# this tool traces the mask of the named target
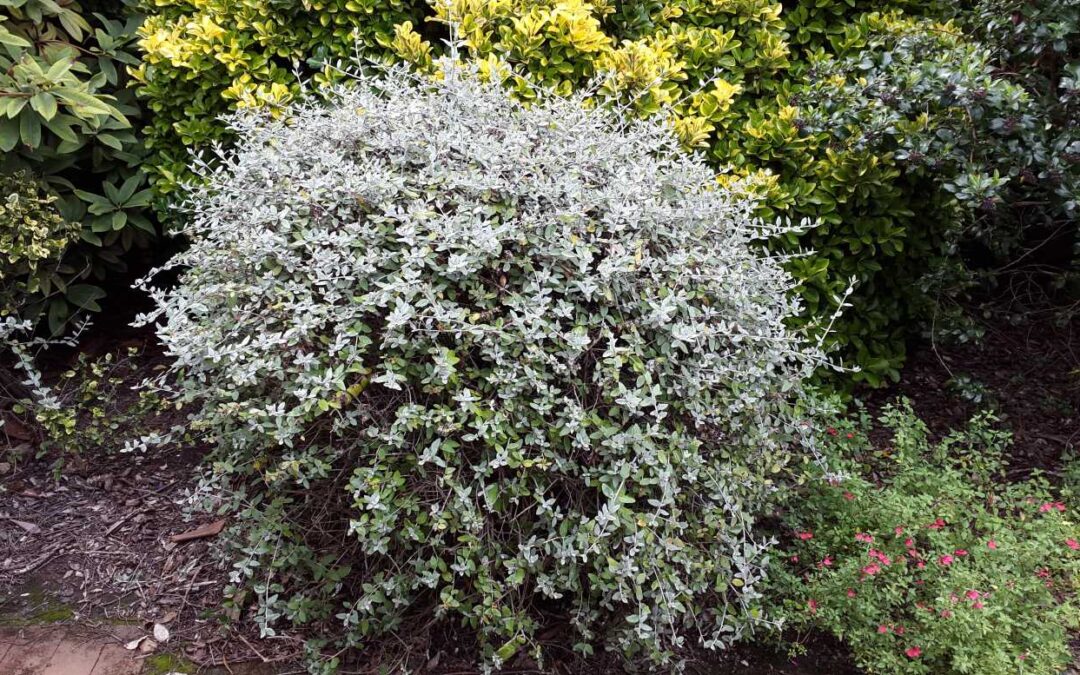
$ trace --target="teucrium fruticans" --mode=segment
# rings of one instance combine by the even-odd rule
[[[800,382],[821,362],[818,351],[784,325],[799,310],[779,263],[750,246],[768,228],[751,218],[752,204],[737,191],[722,189],[702,159],[685,154],[663,121],[628,122],[610,110],[540,93],[538,103],[526,107],[473,69],[445,63],[439,82],[421,80],[400,69],[359,76],[324,105],[297,105],[276,120],[245,115],[232,121],[239,140],[188,194],[190,248],[171,263],[184,271],[177,286],[154,293],[161,338],[172,356],[178,398],[192,406],[194,428],[206,430],[218,443],[213,480],[242,515],[234,583],[252,589],[264,632],[314,620],[337,621],[351,641],[387,630],[412,612],[429,611],[475,628],[489,666],[531,647],[542,618],[537,605],[566,612],[586,651],[597,642],[664,663],[686,643],[716,647],[739,637],[757,618],[753,609],[768,545],[753,535],[753,522],[798,446]]]

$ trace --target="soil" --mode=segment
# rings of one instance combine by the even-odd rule
[[[900,382],[892,387],[868,393],[866,397],[872,408],[901,396],[910,399],[915,410],[938,436],[963,426],[977,411],[989,409],[1013,435],[1009,478],[1022,479],[1036,469],[1056,474],[1080,443],[1080,320],[1062,326],[1049,322],[1030,323],[1016,326],[988,325],[983,339],[977,343],[943,345],[924,342],[914,345]]]
[[[220,604],[228,570],[213,554],[214,534],[177,543],[171,537],[211,523],[213,518],[191,519],[186,509],[203,449],[190,447],[151,450],[143,454],[87,453],[78,461],[70,461],[58,477],[52,470],[53,458],[26,454],[13,464],[0,447],[0,631],[24,631],[55,624],[94,631],[102,640],[130,634],[151,635],[156,622],[168,628],[170,639],[153,650],[193,669],[226,665],[234,673],[236,663],[269,663],[269,668],[295,667],[301,644],[289,639],[260,640],[247,623],[229,624]],[[964,423],[977,410],[989,407],[1015,435],[1010,476],[1020,479],[1036,469],[1056,474],[1080,441],[1080,333],[1075,325],[1062,327],[1042,324],[994,328],[977,344],[955,345],[915,344],[901,382],[887,389],[859,394],[873,410],[898,396],[907,396],[934,432],[941,434]],[[690,661],[689,673],[854,675],[858,673],[842,644],[813,634],[800,639],[806,655],[792,659],[766,645],[743,647],[718,655],[706,654]],[[422,646],[423,660],[409,663],[418,673],[445,675],[473,673],[467,645],[458,635],[414,628],[394,639]],[[575,674],[624,672],[614,660],[603,655],[583,660],[561,646],[557,630],[551,640],[553,661],[542,671],[522,656],[506,672]],[[86,347],[95,355],[135,344],[146,350],[148,368],[161,361],[147,333],[122,329],[113,333],[88,335]],[[349,670],[368,673],[395,663],[392,649],[375,649]],[[53,367],[62,368],[72,356],[59,354]]]

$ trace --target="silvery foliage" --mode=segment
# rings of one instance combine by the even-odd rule
[[[74,346],[88,323],[84,320],[77,323],[72,333],[61,338],[46,339],[34,336],[32,322],[11,315],[0,317],[0,358],[4,361],[0,367],[9,366],[10,372],[0,373],[0,403],[16,403],[33,408],[57,410],[64,406],[53,389],[47,384],[37,365],[35,357],[38,352],[55,345]],[[0,417],[0,435],[5,423]]]
[[[755,536],[754,524],[790,458],[802,451],[801,383],[823,360],[818,348],[784,325],[800,309],[779,259],[766,256],[752,241],[787,229],[758,222],[742,190],[722,189],[702,158],[685,154],[663,121],[627,121],[614,110],[585,105],[590,92],[524,106],[470,67],[446,62],[440,82],[424,81],[399,68],[363,75],[334,92],[329,105],[297,104],[275,120],[250,114],[232,119],[236,147],[197,167],[202,179],[187,195],[189,249],[171,261],[183,274],[172,289],[152,289],[158,308],[142,320],[155,323],[170,355],[177,400],[194,409],[192,425],[217,441],[213,481],[250,533],[233,571],[233,582],[256,593],[256,618],[265,634],[312,619],[340,620],[348,644],[396,626],[408,612],[430,611],[476,629],[486,667],[496,667],[520,649],[534,649],[540,603],[566,610],[586,652],[597,642],[663,663],[691,643],[717,649],[739,638],[760,619],[755,606],[770,543]],[[326,503],[344,504],[340,532],[325,524]]]

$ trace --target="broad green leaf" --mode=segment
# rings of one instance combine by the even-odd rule
[[[41,139],[41,126],[39,118],[37,114],[24,110],[19,118],[20,128],[20,135],[22,142],[32,148],[36,148],[40,145]]]
[[[96,301],[104,298],[106,294],[104,290],[96,286],[88,284],[76,284],[67,288],[66,299],[73,304],[78,307],[92,311],[100,311],[100,307]]]
[[[0,117],[0,151],[9,152],[15,148],[19,141],[20,135],[19,123],[15,120],[4,117]]]
[[[46,122],[53,119],[57,112],[57,105],[55,97],[51,94],[46,92],[39,92],[30,98],[30,105]]]
[[[19,48],[26,48],[31,46],[31,43],[24,39],[11,33],[6,27],[0,25],[0,44],[3,44]]]

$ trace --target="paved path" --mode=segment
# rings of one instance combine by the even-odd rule
[[[135,658],[135,653],[128,651],[118,642],[104,642],[100,636],[81,635],[66,626],[44,626],[15,630],[0,629],[0,672],[4,675],[135,675],[141,672],[143,661]]]

